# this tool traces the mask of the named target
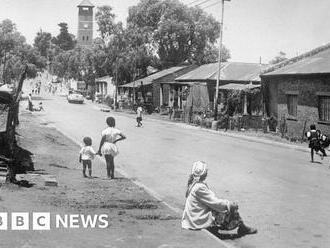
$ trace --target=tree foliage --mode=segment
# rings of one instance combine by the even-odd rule
[[[49,49],[50,51],[51,45],[52,36],[51,34],[47,32],[43,32],[41,29],[37,34],[34,40],[34,47],[40,52],[41,56],[47,57],[48,55]]]
[[[269,60],[269,64],[276,64],[281,62],[285,60],[287,60],[286,53],[281,51],[280,51],[278,55],[270,61]]]
[[[135,30],[143,34],[146,41],[158,56],[163,67],[167,67],[179,64],[186,61],[202,64],[210,58],[214,57],[211,49],[219,36],[219,23],[211,16],[206,13],[199,7],[188,7],[177,0],[141,0],[137,5],[129,8],[129,15],[127,20],[128,24],[128,29]],[[223,60],[230,58],[228,49],[224,54],[228,55]],[[206,55],[213,55],[209,57]]]
[[[34,77],[38,71],[42,70],[45,67],[46,63],[45,59],[41,56],[38,50],[27,44],[24,37],[16,30],[16,25],[12,21],[7,19],[0,23],[0,67],[1,79],[2,83],[12,83],[13,81],[17,81],[23,69],[28,65],[27,77]]]
[[[53,37],[52,42],[56,45],[58,46],[65,51],[73,49],[75,46],[76,42],[73,34],[70,34],[68,31],[68,27],[67,23],[62,22],[57,25],[60,27],[60,34],[55,37]]]

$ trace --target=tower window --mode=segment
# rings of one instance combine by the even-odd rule
[[[85,39],[84,35],[82,38],[83,42]]]
[[[82,8],[84,11],[88,11],[90,9],[88,7],[84,7]]]
[[[88,41],[88,36],[86,36],[86,41]]]

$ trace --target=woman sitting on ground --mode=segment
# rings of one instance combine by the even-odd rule
[[[225,199],[218,199],[205,182],[207,175],[207,167],[205,162],[199,161],[193,163],[192,171],[188,181],[188,185],[186,193],[186,201],[182,219],[182,228],[186,229],[195,230],[206,229],[215,234],[219,234],[219,230],[232,230],[238,227],[237,233],[239,237],[249,234],[256,234],[258,230],[247,226],[243,223],[238,211],[238,205],[235,203]]]

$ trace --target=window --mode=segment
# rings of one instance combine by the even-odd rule
[[[329,96],[325,95],[320,95],[318,98],[318,104],[319,120],[321,121],[330,122],[330,94]]]
[[[82,38],[83,42],[85,39],[84,35]]]
[[[88,36],[86,36],[86,41],[88,41]]]
[[[84,28],[87,29],[88,28],[88,24],[84,24]]]
[[[297,117],[297,111],[298,95],[296,94],[287,94],[287,103],[288,113],[290,116]]]

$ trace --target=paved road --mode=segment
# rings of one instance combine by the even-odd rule
[[[90,103],[80,105],[68,104],[63,97],[53,97],[44,101],[46,112],[41,115],[73,139],[81,141],[84,136],[91,136],[94,142],[93,146],[97,149],[101,131],[106,127],[105,118],[111,114],[116,117],[117,127],[127,135],[127,139],[119,144],[120,154],[116,159],[116,165],[126,171],[130,177],[136,178],[155,191],[173,206],[182,208],[184,203],[184,193],[188,175],[193,161],[198,160],[206,161],[209,166],[208,184],[221,197],[238,201],[242,217],[250,224],[258,228],[259,234],[225,242],[238,247],[330,247],[330,234],[329,230],[330,222],[330,171],[328,167],[329,161],[325,160],[320,164],[310,164],[309,159],[309,154],[286,148],[247,141],[194,129],[181,127],[174,124],[145,118],[143,128],[136,128],[134,116],[112,113],[106,113],[99,111],[97,107]]]

